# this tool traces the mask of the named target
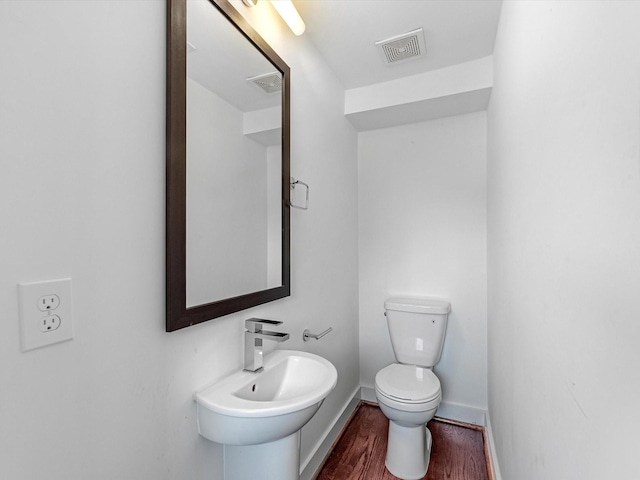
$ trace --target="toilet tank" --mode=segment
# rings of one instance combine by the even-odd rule
[[[436,365],[440,359],[444,342],[448,315],[451,309],[449,302],[440,299],[424,298],[391,298],[385,301],[385,313],[393,349],[398,362],[430,368]]]

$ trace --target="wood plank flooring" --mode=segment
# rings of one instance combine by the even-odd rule
[[[385,469],[385,461],[388,426],[388,420],[377,406],[364,403],[358,407],[315,480],[394,480],[398,479]],[[482,431],[437,420],[433,420],[427,425],[433,436],[433,443],[428,471],[423,480],[489,480]]]

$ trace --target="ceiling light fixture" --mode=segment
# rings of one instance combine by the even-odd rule
[[[296,36],[298,36],[304,33],[306,27],[304,22],[293,4],[291,0],[271,0],[272,4],[278,13]]]
[[[306,27],[304,22],[293,4],[291,0],[271,0],[271,3],[275,9],[292,31],[296,35],[298,36],[304,33]],[[255,7],[259,0],[241,0],[247,7]]]

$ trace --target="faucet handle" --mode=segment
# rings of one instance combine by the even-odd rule
[[[283,324],[283,322],[281,321],[272,320],[255,318],[252,318],[245,320],[245,327],[249,332],[253,333],[257,333],[262,330],[262,326],[266,325],[270,325],[274,326]]]

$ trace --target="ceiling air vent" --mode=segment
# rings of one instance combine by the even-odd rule
[[[268,94],[280,93],[282,90],[282,78],[280,72],[270,72],[272,73],[263,74],[247,78],[246,80],[254,85],[258,87],[264,92]]]
[[[385,63],[390,65],[426,55],[426,50],[424,38],[423,29],[421,28],[404,34],[395,36],[375,43],[381,54]]]

